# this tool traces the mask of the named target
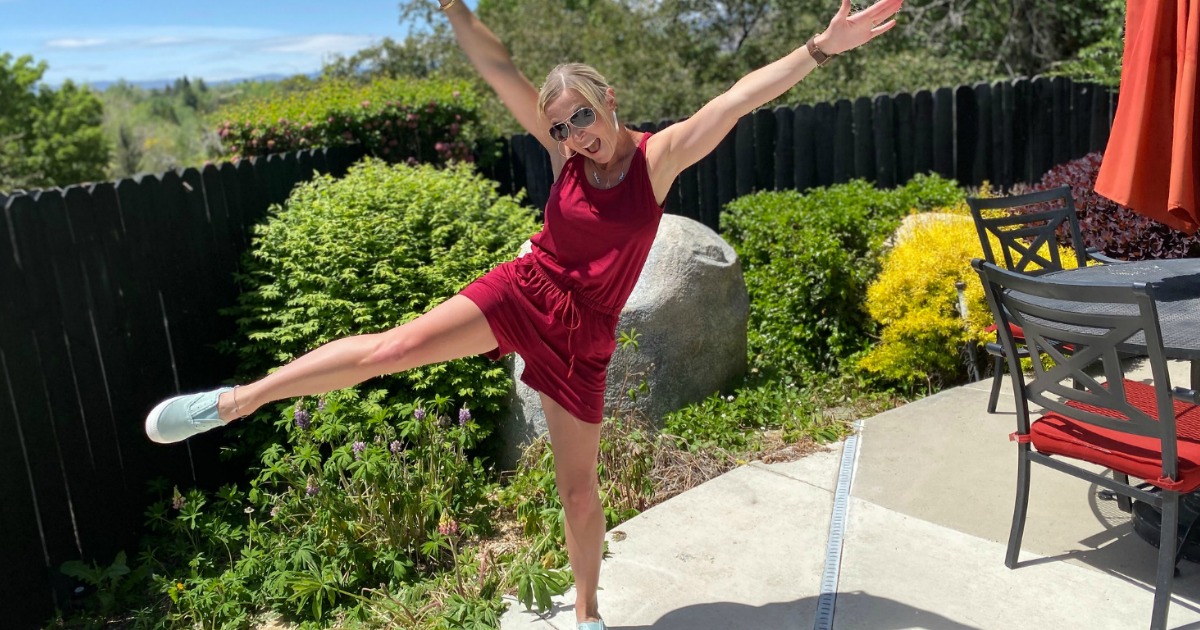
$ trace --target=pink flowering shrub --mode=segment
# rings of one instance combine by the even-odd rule
[[[1098,194],[1094,189],[1102,159],[1102,153],[1094,152],[1081,158],[1056,166],[1046,173],[1033,189],[1044,190],[1067,185],[1071,187],[1079,219],[1081,234],[1087,247],[1095,247],[1107,256],[1125,260],[1166,259],[1200,256],[1200,234],[1191,236],[1137,213]],[[1070,238],[1063,228],[1058,235],[1060,243],[1070,247]]]
[[[366,85],[335,81],[320,82],[314,89],[271,99],[245,102],[225,108],[217,114],[217,130],[227,154],[233,159],[322,147],[362,145],[372,154],[388,162],[443,164],[450,161],[472,161],[472,147],[479,121],[479,101],[466,83],[433,80],[381,79]]]

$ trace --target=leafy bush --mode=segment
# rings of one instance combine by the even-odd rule
[[[1102,160],[1102,153],[1095,152],[1055,167],[1046,173],[1034,188],[1042,190],[1069,185],[1078,211],[1081,232],[1087,246],[1094,247],[1111,257],[1127,260],[1178,258],[1200,256],[1200,234],[1190,236],[1137,213],[1096,193],[1094,187]],[[1069,246],[1070,238],[1063,229],[1058,235],[1061,244]]]
[[[356,164],[340,181],[327,176],[297,186],[284,207],[272,207],[268,221],[256,227],[255,242],[240,279],[246,288],[232,312],[237,317],[242,340],[237,347],[244,373],[257,379],[271,367],[288,361],[328,341],[350,335],[383,331],[410,321],[450,296],[500,261],[511,258],[523,240],[537,229],[535,217],[514,198],[497,196],[494,184],[477,175],[468,164],[442,169],[426,166],[388,165],[374,158]],[[490,421],[505,403],[510,381],[500,365],[476,358],[429,366],[381,378],[381,386],[403,398],[471,400],[478,417]]]
[[[732,201],[722,215],[723,231],[740,256],[751,304],[748,347],[755,367],[768,371],[793,372],[808,368],[821,371],[868,346],[872,325],[863,306],[868,281],[879,271],[878,251],[904,215],[914,208],[923,209],[947,205],[963,198],[953,182],[933,176],[918,176],[901,188],[886,191],[860,180],[802,194],[794,191],[757,193]]]
[[[479,103],[467,82],[397,79],[379,79],[365,86],[343,81],[320,82],[311,90],[288,93],[282,98],[247,102],[222,109],[215,117],[223,122],[216,129],[233,157],[246,157],[298,150],[319,146],[331,147],[360,144],[377,157],[393,162],[442,164],[450,160],[472,161],[471,144],[476,133]]]
[[[859,359],[859,366],[885,381],[911,388],[919,384],[929,391],[961,380],[967,375],[961,349],[966,345],[995,340],[995,334],[984,330],[993,323],[980,280],[969,264],[973,258],[983,258],[983,251],[964,200],[933,215],[921,217],[885,256],[882,270],[867,291],[867,310],[881,328],[879,343]],[[968,318],[965,323],[958,310],[958,294],[954,284],[963,281]],[[1059,247],[1064,267],[1070,268],[1076,265],[1074,253]],[[991,236],[993,252],[1001,252],[999,240]],[[986,189],[979,195],[989,195]]]
[[[495,621],[499,613],[499,575],[482,573],[470,555],[461,553],[460,544],[491,529],[489,496],[495,489],[479,460],[468,455],[485,433],[464,407],[455,413],[444,401],[385,406],[386,393],[376,390],[361,396],[357,390],[345,390],[314,401],[301,401],[276,423],[288,433],[288,446],[274,445],[262,453],[262,467],[246,493],[230,485],[211,495],[198,490],[168,493],[160,486],[160,499],[146,511],[151,534],[143,543],[142,567],[153,572],[151,590],[171,601],[160,614],[175,623],[246,624],[249,612],[264,608],[285,612],[295,619],[325,620],[334,609],[365,620],[372,613],[370,593],[399,593],[423,585],[427,590],[446,580],[458,581],[458,594],[470,601],[473,612]],[[472,576],[470,589],[461,581],[467,572]]]

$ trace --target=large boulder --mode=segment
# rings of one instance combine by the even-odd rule
[[[675,215],[664,216],[642,273],[619,318],[618,333],[636,331],[637,347],[618,347],[609,366],[605,415],[632,413],[658,425],[665,414],[718,392],[745,371],[749,300],[737,254],[720,236],[699,222]],[[522,447],[547,431],[538,393],[518,380],[525,362],[515,355],[511,360],[515,386],[508,419],[501,428],[506,464],[514,463]],[[639,393],[630,397],[630,388]]]

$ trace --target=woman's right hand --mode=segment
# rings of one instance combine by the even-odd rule
[[[896,23],[893,16],[901,9],[903,0],[879,0],[864,10],[851,14],[851,0],[843,0],[842,6],[823,33],[816,36],[816,43],[822,51],[829,55],[836,55],[858,47],[891,29]]]

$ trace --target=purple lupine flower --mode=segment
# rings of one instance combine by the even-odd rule
[[[308,429],[310,425],[310,421],[311,417],[308,411],[302,407],[297,406],[297,407],[294,413],[294,418],[296,426],[302,430]]]
[[[309,481],[306,490],[306,494],[311,497],[318,494],[319,489],[314,481]]]
[[[426,411],[422,408],[418,408],[414,410],[414,417],[418,420],[423,420],[426,416]]]
[[[318,412],[324,411],[326,407],[326,400],[324,397],[318,398],[317,409]]]
[[[182,509],[186,504],[186,499],[181,495],[176,495],[172,500],[172,505],[173,509],[178,510]]]
[[[365,442],[361,441],[355,441],[352,446],[352,450],[354,453],[356,459],[360,459],[363,451],[365,450],[366,446]]]
[[[457,534],[458,530],[458,523],[447,514],[443,514],[439,522],[438,531],[444,536],[449,536]]]
[[[395,440],[390,443],[389,448],[390,452],[394,454],[399,454],[402,449],[401,441]]]
[[[468,408],[464,407],[459,410],[458,418],[460,426],[465,426],[467,422],[471,419],[471,414]]]

